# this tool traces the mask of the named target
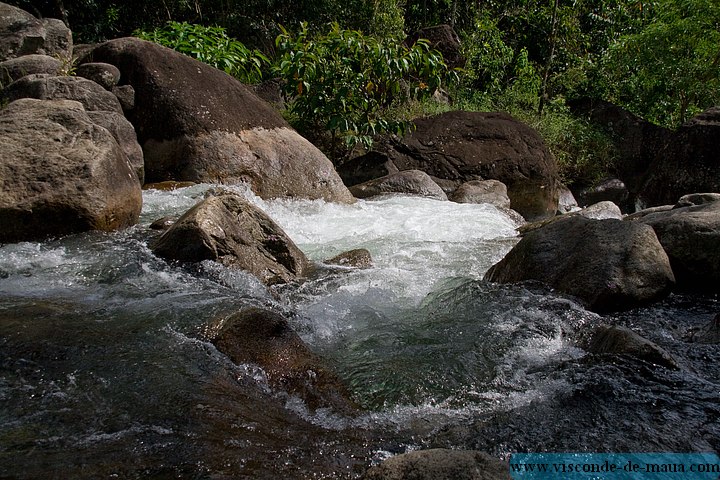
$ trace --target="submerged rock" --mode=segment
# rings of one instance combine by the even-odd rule
[[[55,101],[20,99],[0,111],[0,177],[4,184],[0,192],[0,242],[13,242],[42,239],[48,236],[62,235],[90,230],[115,230],[135,224],[138,220],[142,204],[141,189],[134,172],[121,148],[111,134],[91,120],[80,103],[66,100]]]
[[[510,476],[508,464],[483,452],[441,449],[431,449],[411,452],[395,456],[368,470],[363,478],[365,480],[509,480]]]
[[[594,220],[579,216],[570,216],[527,233],[515,247],[486,273],[485,279],[492,282],[507,283],[535,280],[543,282],[563,293],[579,297],[591,310],[603,312],[627,309],[661,299],[669,293],[675,281],[668,258],[652,228],[639,224],[612,219],[604,220]]]
[[[248,183],[256,194],[263,198],[292,197],[351,203],[355,201],[337,174],[330,160],[308,141],[295,132],[276,110],[261,100],[248,88],[226,73],[168,48],[134,38],[121,38],[104,43],[95,48],[81,63],[100,62],[113,64],[121,71],[123,85],[130,84],[135,90],[134,107],[126,113],[136,131],[145,155],[145,173],[149,182],[170,180],[233,184]]]
[[[676,361],[667,351],[628,328],[620,326],[601,325],[595,328],[591,338],[586,347],[587,351],[594,354],[623,354],[628,355],[659,365],[672,369],[678,369],[679,367]]]
[[[325,264],[358,268],[370,268],[373,264],[370,252],[367,249],[361,248],[359,249],[354,249],[340,254],[330,259],[324,261]]]
[[[688,336],[689,341],[702,344],[720,344],[720,314],[718,314],[710,322],[696,330],[690,332]]]
[[[239,195],[225,192],[217,196],[210,196],[193,207],[183,215],[151,245],[153,252],[162,258],[187,262],[199,262],[205,260],[214,260],[227,266],[248,271],[268,285],[291,282],[306,275],[310,265],[305,256],[275,222],[263,212]]]
[[[431,179],[429,175],[419,170],[405,170],[407,171],[398,172],[357,185],[350,187],[350,191],[356,198],[365,198],[390,193],[396,193],[409,194],[423,196],[440,200],[447,200],[447,196],[440,186]]]
[[[268,383],[273,387],[281,389],[304,400],[310,409],[329,408],[342,413],[352,413],[356,409],[346,388],[333,372],[327,369],[320,358],[309,349],[283,316],[271,311],[257,308],[249,308],[222,320],[213,329],[218,331],[210,341],[236,364],[252,364],[260,366],[267,376]]]

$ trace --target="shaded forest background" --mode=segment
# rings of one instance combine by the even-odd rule
[[[343,161],[358,145],[368,148],[374,134],[406,132],[411,118],[450,109],[507,111],[539,130],[555,154],[567,183],[591,184],[611,174],[616,160],[614,139],[572,112],[568,106],[581,98],[611,102],[657,125],[674,128],[708,107],[720,105],[720,3],[716,0],[565,0],[466,1],[450,0],[151,0],[100,1],[94,0],[18,0],[7,2],[41,17],[61,18],[73,31],[76,43],[91,43],[132,34],[160,42],[220,67],[247,83],[258,83],[271,78],[281,78],[287,99],[286,116],[307,136],[318,141],[334,161]],[[459,34],[464,65],[454,71],[426,45],[407,40],[423,28],[448,24]],[[451,102],[441,102],[431,95],[440,87]]]

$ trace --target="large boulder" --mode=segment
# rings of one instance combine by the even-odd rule
[[[578,190],[575,194],[578,204],[582,207],[607,201],[612,202],[620,207],[624,211],[634,211],[634,206],[630,200],[630,194],[625,184],[620,180],[615,178],[611,178],[603,181],[596,185]]]
[[[462,184],[449,196],[449,200],[458,203],[472,203],[477,204],[486,203],[494,205],[499,208],[510,209],[511,202],[507,194],[507,186],[498,180],[474,180]]]
[[[308,348],[282,315],[268,310],[253,308],[248,308],[219,321],[210,330],[215,332],[210,341],[236,364],[253,364],[262,368],[270,385],[302,398],[310,409],[329,408],[344,413],[352,413],[355,408],[348,391],[336,375],[327,369],[320,358]]]
[[[483,452],[441,449],[431,449],[411,452],[395,456],[368,470],[363,478],[365,480],[510,480],[510,476],[508,464]]]
[[[304,276],[310,267],[305,256],[275,222],[259,209],[239,195],[221,191],[217,196],[210,196],[190,209],[159,238],[151,246],[154,253],[163,258],[185,262],[199,262],[205,260],[217,261],[229,267],[248,271],[268,285],[290,282]]]
[[[3,96],[8,102],[22,98],[32,98],[46,100],[74,100],[82,103],[86,111],[110,111],[122,114],[123,112],[120,104],[116,97],[96,83],[85,78],[69,76],[53,76],[38,74],[25,76],[7,86],[3,91]]]
[[[121,71],[121,84],[130,84],[135,90],[134,108],[126,113],[134,125],[145,156],[146,177],[148,181],[179,180],[203,182],[236,183],[247,182],[255,193],[263,198],[294,197],[351,203],[355,200],[340,179],[331,163],[320,151],[290,128],[278,112],[258,98],[251,90],[223,72],[165,47],[133,38],[121,38],[99,45],[82,62],[103,62],[115,65]]]
[[[71,61],[73,49],[73,40],[71,31],[62,20],[51,18],[44,18],[40,20],[45,32],[45,36],[43,48],[44,54],[62,59],[67,62]]]
[[[623,310],[658,300],[668,294],[674,284],[674,278],[668,258],[654,232],[649,226],[613,219],[595,220],[576,215],[568,217],[527,233],[506,256],[486,273],[485,279],[493,282],[510,283],[532,280],[543,282],[563,293],[575,296],[585,303],[590,310],[601,312]]]
[[[461,52],[462,48],[461,42],[459,36],[451,26],[446,24],[442,24],[421,29],[409,38],[409,42],[413,44],[422,39],[429,41],[430,46],[441,53],[445,62],[449,68],[461,68],[465,66],[466,60]]]
[[[93,81],[101,86],[106,90],[111,91],[119,83],[121,74],[118,68],[113,65],[105,63],[85,63],[77,67],[75,73],[76,75]]]
[[[669,139],[667,146],[659,152],[649,169],[648,175],[639,195],[641,202],[648,206],[671,204],[683,195],[698,192],[720,192],[720,107],[714,107],[695,117],[679,128]]]
[[[141,190],[136,177],[123,152],[111,134],[91,120],[80,103],[72,101],[49,101],[21,98],[0,111],[0,177],[4,186],[0,190],[0,242],[12,242],[32,240],[90,230],[113,230],[129,226],[137,222],[142,204]]]
[[[12,82],[30,74],[41,74],[58,75],[62,68],[62,63],[56,58],[45,55],[35,54],[31,54],[7,60],[0,63],[0,87],[6,86]]]
[[[683,289],[720,292],[720,201],[709,202],[647,214],[635,220],[652,227],[669,258],[679,287]]]
[[[512,209],[516,210],[528,220],[536,220],[555,215],[558,203],[558,176],[556,163],[541,137],[533,129],[505,113],[490,113],[453,111],[430,117],[415,119],[416,129],[401,139],[392,138],[378,143],[373,152],[340,168],[353,171],[347,174],[340,173],[345,177],[359,177],[358,166],[363,164],[368,168],[391,170],[421,170],[438,180],[443,189],[454,183],[453,189],[470,180],[492,179],[502,181],[507,187]]]
[[[115,112],[107,111],[89,111],[87,116],[95,123],[107,129],[113,135],[125,154],[138,179],[141,186],[144,182],[144,160],[142,150],[138,142],[134,128],[130,122],[122,115]]]
[[[397,193],[415,195],[433,198],[440,200],[447,200],[447,196],[440,186],[432,180],[432,178],[424,172],[417,170],[406,170],[368,181],[364,183],[350,187],[350,191],[356,198],[365,198],[392,193]]]
[[[24,55],[33,54],[41,54],[45,53],[43,49],[45,41],[45,30],[41,22],[32,15],[21,9],[4,3],[0,3],[0,61],[3,61]]]

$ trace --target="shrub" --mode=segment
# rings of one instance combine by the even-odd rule
[[[148,40],[173,49],[226,72],[244,83],[257,83],[262,80],[262,70],[264,66],[269,64],[269,60],[258,50],[250,50],[240,42],[229,37],[223,27],[207,27],[201,25],[170,21],[164,27],[158,28],[151,32],[135,31],[135,36],[142,39]]]
[[[332,24],[329,33],[312,38],[304,23],[296,37],[284,30],[276,42],[278,54],[276,73],[285,80],[286,92],[291,99],[289,109],[299,130],[312,136],[312,132],[323,131],[330,132],[329,145],[323,145],[330,155],[337,157],[344,148],[346,152],[359,142],[368,147],[372,142],[372,136],[384,133],[404,134],[411,126],[407,121],[387,119],[384,114],[388,109],[400,103],[429,96],[442,85],[448,71],[440,53],[430,49],[427,42],[420,40],[412,48],[394,40],[383,40],[354,31],[341,29],[337,24]]]

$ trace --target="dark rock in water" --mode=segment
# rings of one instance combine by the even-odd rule
[[[583,189],[576,193],[575,197],[580,206],[586,206],[602,202],[609,201],[621,207],[622,211],[629,211],[631,206],[629,201],[629,191],[623,182],[618,179],[608,179],[595,186]]]
[[[169,180],[219,183],[248,183],[256,194],[262,198],[295,197],[350,203],[355,201],[338,176],[332,164],[319,150],[293,130],[277,111],[261,100],[248,88],[224,72],[168,48],[134,38],[120,38],[98,45],[81,63],[100,62],[113,64],[120,70],[123,84],[131,84],[135,91],[135,106],[126,114],[134,126],[145,155],[145,173],[149,182]]]
[[[187,262],[199,262],[205,260],[217,261],[229,267],[243,269],[258,277],[262,282],[268,285],[291,282],[305,275],[309,267],[309,263],[304,255],[278,225],[269,218],[266,214],[239,195],[227,193],[216,196],[211,196],[196,205],[187,212],[157,240],[151,246],[153,252],[162,258]]]
[[[443,56],[445,62],[449,68],[461,68],[465,66],[466,60],[461,52],[462,47],[460,39],[458,35],[450,25],[444,24],[424,28],[414,34],[408,39],[408,43],[413,44],[417,42],[421,38],[429,41],[431,48],[439,51]]]
[[[660,151],[650,167],[647,178],[640,193],[641,202],[649,206],[671,204],[684,195],[696,192],[720,192],[720,107],[714,107],[693,118],[683,125],[670,137],[667,147]]]
[[[58,59],[46,55],[32,54],[10,59],[0,63],[0,87],[6,86],[12,82],[21,78],[27,75],[36,74],[58,75],[62,67],[62,63]]]
[[[388,139],[376,143],[374,150],[368,154],[376,159],[376,164],[385,157],[394,165],[385,169],[410,170],[422,170],[432,177],[454,182],[456,187],[468,181],[482,179],[492,179],[502,181],[507,187],[512,209],[517,211],[531,222],[555,215],[558,203],[557,186],[559,182],[556,163],[541,137],[533,129],[505,113],[490,113],[453,111],[430,117],[415,119],[416,130],[401,139]],[[355,164],[359,165],[365,162],[365,156],[355,160]]]
[[[498,180],[474,180],[462,184],[448,197],[451,201],[459,203],[472,203],[477,204],[488,203],[496,206],[500,208],[509,209],[512,204],[507,194],[507,186]]]
[[[176,224],[177,219],[172,217],[161,217],[150,224],[149,228],[155,230],[166,230],[170,228],[175,222]]]
[[[115,112],[103,111],[91,111],[87,114],[94,123],[105,128],[111,133],[118,143],[125,154],[137,177],[141,186],[144,182],[144,159],[142,150],[139,144],[132,124],[121,114]]]
[[[698,291],[720,292],[720,201],[693,206],[676,208],[670,210],[647,214],[635,221],[649,225],[654,229],[670,260],[679,288]]]
[[[120,81],[120,72],[118,68],[113,65],[105,63],[86,63],[78,66],[75,73],[76,75],[93,81],[101,86],[110,92]]]
[[[43,49],[45,42],[45,30],[41,22],[31,14],[19,8],[4,3],[0,3],[0,61],[31,54],[45,54]]]
[[[595,328],[592,336],[586,348],[587,351],[594,354],[619,354],[630,355],[643,360],[672,369],[680,369],[674,358],[666,351],[654,343],[646,339],[628,328],[620,326],[601,325]]]
[[[85,78],[66,76],[28,75],[8,85],[3,91],[3,96],[6,100],[11,101],[22,98],[32,98],[46,100],[74,100],[82,103],[86,111],[110,111],[122,114],[122,109],[116,97],[96,83]]]
[[[688,336],[689,341],[702,344],[720,344],[720,313],[715,318],[702,327],[691,332]]]
[[[281,389],[304,400],[310,409],[328,408],[343,413],[353,413],[355,407],[346,388],[336,376],[323,365],[323,361],[306,346],[284,317],[272,311],[255,308],[249,308],[224,319],[214,328],[218,331],[210,341],[236,364],[254,364],[262,367],[267,376],[268,382],[272,387]]]
[[[591,310],[602,312],[622,310],[659,300],[668,294],[674,284],[674,278],[668,258],[653,230],[643,225],[611,219],[607,220],[594,220],[579,216],[568,216],[526,234],[512,250],[486,273],[485,279],[492,282],[507,283],[535,280],[543,282],[563,293],[579,297]]]
[[[391,193],[397,193],[417,195],[433,198],[440,200],[447,200],[447,197],[443,190],[424,172],[417,170],[407,170],[392,174],[350,187],[350,191],[356,198],[364,198]]]
[[[354,249],[340,254],[330,259],[324,261],[325,264],[358,268],[370,268],[373,264],[370,252],[367,249],[361,248],[359,249]]]
[[[136,224],[142,204],[141,190],[135,173],[115,140],[107,130],[98,126],[90,119],[80,103],[72,101],[50,101],[21,98],[0,111],[0,176],[3,180],[3,187],[0,191],[0,242],[12,242],[41,239],[49,236],[62,235],[90,230],[114,230]]]
[[[368,470],[364,476],[363,480],[510,480],[510,476],[508,464],[483,452],[441,449],[431,449],[411,452],[395,456]]]
[[[194,182],[184,182],[168,181],[164,181],[166,182],[148,183],[144,184],[143,187],[144,190],[148,190],[153,189],[163,191],[170,191],[175,190],[180,188],[184,188],[192,186],[197,184]]]

